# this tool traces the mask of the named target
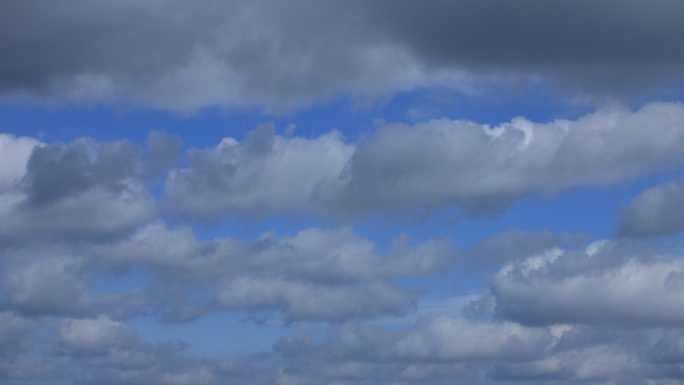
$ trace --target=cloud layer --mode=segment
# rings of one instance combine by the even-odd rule
[[[493,81],[546,82],[577,95],[616,96],[628,91],[633,93],[683,80],[682,27],[676,15],[684,11],[678,1],[662,0],[648,2],[607,0],[552,3],[540,0],[524,0],[512,4],[495,2],[395,1],[259,1],[226,2],[203,0],[190,6],[183,2],[128,1],[106,4],[70,0],[56,5],[46,2],[34,6],[12,0],[0,20],[0,52],[6,59],[0,67],[0,91],[6,97],[27,97],[40,100],[139,104],[189,112],[208,106],[265,108],[277,112],[311,104],[340,93],[363,97],[384,95],[409,89],[439,85],[462,90],[480,89]]]
[[[679,145],[684,139],[684,107],[677,103],[650,103],[635,111],[618,108],[602,109],[575,119],[538,123],[520,117],[494,127],[473,122],[438,119],[412,125],[398,124],[383,125],[374,133],[356,145],[347,143],[335,132],[310,139],[275,136],[271,128],[262,127],[241,143],[228,137],[215,147],[190,152],[190,167],[173,171],[166,180],[165,192],[170,208],[185,217],[212,220],[223,217],[257,218],[271,215],[294,214],[312,214],[339,217],[351,217],[385,213],[422,213],[438,207],[458,206],[471,216],[503,211],[512,203],[531,194],[553,194],[570,188],[605,186],[672,169],[682,164],[684,157]]]

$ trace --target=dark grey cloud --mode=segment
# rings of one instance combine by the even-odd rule
[[[131,326],[104,316],[37,321],[6,312],[0,314],[4,327],[0,331],[0,339],[13,351],[28,353],[24,358],[0,357],[0,378],[11,383],[29,383],[41,380],[102,384],[175,384],[189,382],[207,384],[244,384],[334,383],[343,385],[360,384],[412,384],[445,385],[456,381],[489,385],[503,383],[545,384],[551,382],[562,384],[593,382],[605,384],[648,384],[665,385],[680,382],[684,375],[678,368],[684,356],[681,351],[682,332],[678,329],[616,330],[567,324],[541,327],[524,326],[514,322],[465,320],[461,318],[441,317],[424,319],[417,323],[397,328],[382,324],[346,324],[335,326],[322,336],[314,337],[305,333],[282,337],[273,343],[273,352],[223,358],[194,358],[186,353],[189,345],[181,341],[150,342],[144,340]]]
[[[68,144],[55,143],[47,144],[28,138],[18,138],[6,135],[2,137],[3,147],[13,148],[1,155],[5,161],[0,179],[0,242],[18,242],[42,238],[55,239],[107,237],[127,231],[152,218],[156,210],[156,202],[149,190],[148,181],[177,160],[180,145],[177,140],[163,133],[151,133],[146,150],[126,140],[100,143],[83,138]]]
[[[132,143],[127,141],[104,143],[98,148],[92,143],[81,141],[68,146],[52,145],[34,148],[27,165],[26,174],[22,182],[26,196],[24,203],[30,207],[45,207],[65,198],[76,195],[97,186],[118,195],[125,187],[125,180],[133,177],[137,174],[141,155],[141,150]]]
[[[271,215],[321,215],[346,218],[365,215],[406,213],[419,214],[443,206],[458,206],[471,216],[500,212],[521,198],[533,194],[553,194],[570,188],[606,186],[681,166],[684,162],[681,146],[684,141],[684,107],[678,103],[650,103],[635,111],[622,108],[604,108],[572,120],[557,120],[541,124],[520,117],[494,127],[469,121],[438,119],[412,125],[387,123],[357,144],[348,144],[335,132],[308,139],[275,135],[269,126],[261,127],[242,143],[227,137],[217,147],[190,151],[188,167],[172,170],[165,183],[165,198],[170,210],[188,218],[214,220],[225,217],[262,218]]]
[[[108,4],[68,0],[57,5],[47,1],[29,4],[14,0],[6,4],[0,22],[0,52],[5,59],[0,66],[0,90],[4,96],[87,102],[128,103],[189,111],[208,106],[241,107],[263,107],[280,111],[313,103],[342,92],[359,96],[380,95],[417,87],[440,85],[460,89],[499,80],[522,79],[532,82],[545,81],[580,94],[615,95],[627,91],[636,92],[683,80],[684,48],[679,37],[684,31],[677,17],[684,9],[678,1],[660,0],[650,2],[606,0],[565,3],[526,0],[513,3],[433,0],[417,3],[409,1],[295,1],[281,2],[268,0],[233,2],[203,0],[189,5],[183,2],[125,1]]]
[[[0,163],[2,166],[0,169],[0,193],[5,193],[18,187],[19,182],[23,177],[26,171],[26,164],[34,148],[42,143],[38,139],[26,137],[17,137],[13,135],[2,133],[0,136]]]
[[[0,22],[2,26],[0,47],[3,57],[13,58],[0,66],[0,87],[5,95],[53,100],[73,100],[86,103],[101,102],[126,103],[189,111],[208,106],[241,107],[267,107],[273,110],[282,110],[317,101],[338,92],[381,92],[413,85],[417,72],[410,57],[366,34],[370,27],[352,21],[356,18],[346,8],[334,3],[257,1],[228,3],[208,0],[191,5],[178,1],[161,3],[128,1],[109,4],[84,4],[78,1],[68,1],[57,6],[48,2],[29,5],[14,1],[8,4]]]
[[[678,37],[684,30],[675,15],[684,11],[684,5],[676,1],[661,0],[645,4],[637,0],[621,1],[612,0],[560,2],[533,0],[502,2],[494,0],[454,2],[442,0],[432,0],[418,3],[410,1],[389,1],[357,2],[373,24],[390,40],[399,42],[424,63],[439,68],[458,68],[482,75],[498,76],[511,74],[547,80],[588,93],[600,91],[617,92],[638,90],[658,82],[682,79],[681,65],[684,61],[683,44]]]
[[[673,235],[684,230],[684,180],[670,182],[649,188],[634,198],[621,214],[618,233],[624,236],[648,236]]]

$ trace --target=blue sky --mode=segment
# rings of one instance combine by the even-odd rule
[[[14,385],[109,384],[441,385],[446,384],[679,384],[684,377],[684,82],[683,4],[673,0],[515,1],[234,1],[11,1],[0,12],[0,317],[0,382]]]

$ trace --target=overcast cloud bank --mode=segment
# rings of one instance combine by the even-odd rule
[[[265,108],[272,111],[287,111],[341,94],[372,98],[418,87],[441,86],[470,93],[481,92],[491,85],[509,82],[547,83],[573,97],[614,98],[635,95],[658,86],[671,86],[684,80],[684,45],[679,38],[684,32],[678,17],[684,10],[678,1],[599,0],[550,3],[542,0],[525,0],[510,4],[492,0],[475,2],[421,1],[281,1],[263,0],[227,3],[213,0],[200,0],[190,5],[182,1],[124,1],[113,3],[69,1],[30,3],[14,0],[8,2],[0,19],[0,52],[5,59],[0,69],[0,94],[5,97],[64,102],[130,104],[192,112],[204,107],[245,108]]]

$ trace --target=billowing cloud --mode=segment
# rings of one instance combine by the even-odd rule
[[[675,362],[658,361],[654,358],[663,351],[668,352],[678,343],[680,334],[672,330],[653,333],[655,339],[640,331],[614,331],[569,325],[560,325],[549,327],[527,327],[508,322],[470,321],[457,318],[439,317],[421,322],[406,329],[392,331],[376,326],[347,325],[335,329],[320,342],[305,334],[282,338],[274,344],[274,349],[285,358],[284,367],[278,374],[292,383],[324,382],[346,384],[449,384],[455,381],[478,384],[491,384],[517,382],[528,384],[545,384],[551,382],[566,384],[589,381],[608,384],[633,383],[665,384],[682,376],[670,370]]]
[[[573,323],[625,327],[646,327],[679,326],[684,323],[684,312],[678,311],[684,304],[684,296],[681,291],[684,275],[684,261],[678,257],[658,254],[653,250],[627,242],[611,241],[596,241],[583,250],[565,250],[554,248],[519,261],[508,263],[494,276],[491,283],[496,302],[496,312],[499,317],[517,321],[525,324],[540,325]]]
[[[339,92],[375,93],[408,88],[425,79],[415,59],[405,53],[399,44],[367,35],[374,27],[353,22],[354,16],[339,3],[255,1],[226,3],[208,0],[191,7],[180,1],[163,3],[126,1],[114,4],[83,4],[73,0],[57,7],[47,3],[31,8],[20,2],[12,3],[0,21],[3,36],[14,36],[0,40],[0,50],[4,57],[12,57],[0,69],[0,89],[7,95],[87,102],[120,102],[187,111],[209,106],[240,107],[267,107],[272,110],[283,110],[319,101]],[[29,19],[35,27],[30,32],[23,27]]]
[[[645,236],[672,235],[684,230],[684,181],[680,180],[666,183],[650,188],[637,196],[624,210],[620,219],[619,228],[619,234],[627,236]]]
[[[255,218],[271,215],[292,214],[329,215],[347,218],[378,213],[422,212],[442,206],[456,205],[472,216],[501,211],[520,198],[532,194],[552,194],[569,188],[604,186],[671,169],[684,163],[681,145],[684,141],[684,107],[677,103],[650,103],[635,111],[619,108],[602,109],[575,119],[536,123],[521,117],[494,127],[473,122],[441,119],[411,125],[392,124],[379,127],[376,132],[356,145],[346,144],[336,132],[310,139],[290,138],[272,134],[272,128],[262,128],[253,132],[250,138],[242,142],[227,138],[218,147],[190,152],[190,167],[173,171],[166,180],[165,191],[170,209],[186,217],[212,219],[228,216]]]
[[[339,174],[355,147],[344,142],[340,133],[334,131],[314,139],[290,138],[274,135],[274,125],[266,124],[253,131],[243,143],[227,137],[215,148],[190,151],[191,167],[172,171],[166,180],[165,187],[169,209],[186,216],[210,219],[217,219],[227,214],[264,218],[271,215],[304,213],[311,212],[310,195],[315,185],[325,178]]]
[[[419,293],[390,283],[392,278],[432,274],[442,269],[451,267],[457,260],[457,254],[451,249],[449,239],[435,240],[413,245],[397,239],[386,254],[379,254],[371,242],[354,234],[350,227],[332,230],[306,229],[291,237],[277,238],[267,234],[254,241],[242,241],[227,238],[201,242],[187,229],[181,228],[170,230],[159,224],[152,224],[141,229],[127,239],[89,249],[86,253],[99,257],[103,266],[119,269],[129,266],[149,266],[153,277],[162,288],[181,289],[175,296],[174,306],[163,300],[158,308],[164,318],[171,321],[188,321],[205,313],[222,310],[276,310],[282,312],[286,321],[337,321],[386,315],[402,315],[413,309]],[[182,285],[193,285],[204,289],[206,301],[202,303],[182,302]]]
[[[141,159],[142,149],[128,141],[98,143],[87,139],[81,139],[69,144],[34,145],[25,163],[25,170],[13,171],[12,184],[0,193],[0,239],[19,241],[38,237],[57,238],[106,236],[126,230],[151,218],[155,210],[155,202],[144,183],[144,166]],[[17,163],[9,163],[7,170],[12,170],[22,164],[21,159],[17,159]],[[21,146],[27,139],[16,139]],[[17,146],[15,152],[23,147]],[[3,162],[2,169],[6,168]]]
[[[607,0],[560,3],[530,0],[507,4],[495,2],[395,1],[257,1],[225,2],[203,0],[191,6],[183,2],[125,1],[112,4],[85,4],[72,0],[56,5],[46,2],[34,7],[12,0],[0,20],[0,52],[5,59],[0,69],[0,90],[4,96],[87,102],[120,102],[189,111],[208,106],[257,107],[282,110],[314,103],[336,94],[379,95],[425,86],[446,85],[458,89],[490,81],[516,78],[534,82],[545,81],[583,94],[615,95],[626,90],[636,92],[683,79],[682,42],[676,38],[684,32],[676,16],[684,10],[679,2],[660,0],[648,2]]]

